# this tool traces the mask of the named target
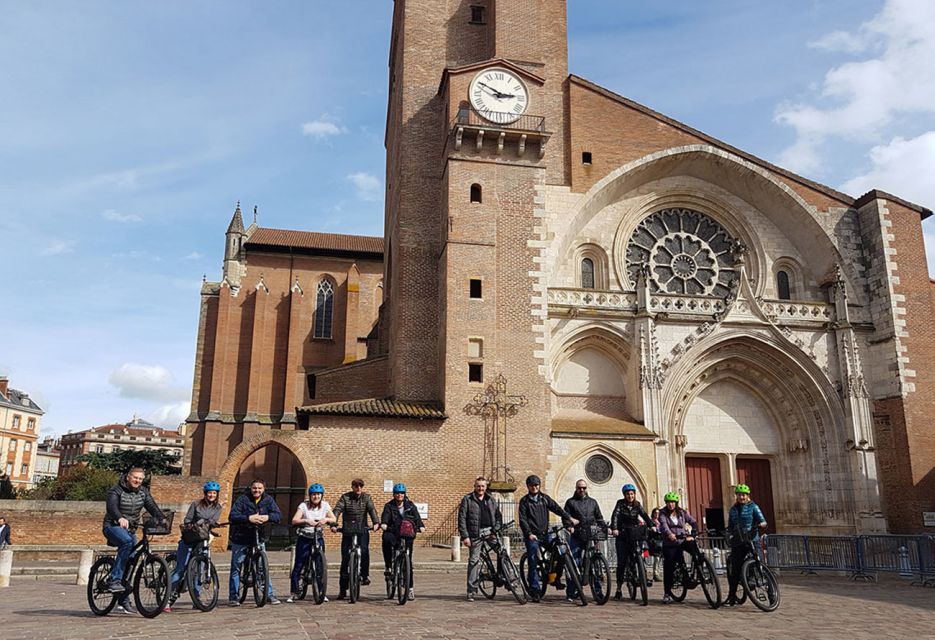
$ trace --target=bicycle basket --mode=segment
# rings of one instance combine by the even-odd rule
[[[587,539],[597,541],[602,541],[607,540],[608,536],[607,532],[605,528],[599,525],[592,525],[586,529],[586,533]]]
[[[172,529],[172,524],[174,517],[174,512],[163,510],[161,520],[151,516],[143,522],[143,530],[146,535],[168,535]]]

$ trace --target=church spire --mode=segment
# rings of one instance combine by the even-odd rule
[[[240,206],[240,202],[238,199],[236,206],[236,208],[227,231],[229,233],[243,233],[245,229],[244,227],[242,214]]]

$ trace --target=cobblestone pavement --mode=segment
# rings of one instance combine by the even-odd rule
[[[114,614],[100,619],[89,614],[83,588],[52,579],[39,580],[15,579],[11,587],[0,590],[0,637],[4,640],[106,639],[132,638],[212,640],[216,638],[298,640],[375,638],[417,640],[504,640],[516,638],[635,638],[656,640],[674,633],[680,640],[719,638],[756,638],[760,640],[803,638],[820,640],[836,638],[910,639],[935,638],[935,589],[908,586],[895,578],[877,584],[853,583],[843,578],[782,576],[782,605],[777,612],[764,615],[747,603],[740,608],[709,610],[699,589],[691,592],[683,605],[660,605],[660,590],[654,585],[650,607],[640,607],[628,601],[581,607],[568,603],[553,590],[542,603],[518,606],[509,595],[499,593],[493,601],[466,602],[462,573],[416,573],[416,600],[403,606],[380,598],[381,585],[374,581],[357,604],[333,601],[318,607],[309,602],[257,608],[249,604],[239,608],[220,606],[210,614],[193,611],[184,596],[172,611],[153,620]],[[281,596],[288,584],[284,577],[274,581]]]

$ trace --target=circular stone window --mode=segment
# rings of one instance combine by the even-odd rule
[[[651,214],[638,225],[628,241],[625,256],[629,277],[635,287],[642,264],[649,266],[650,283],[653,293],[726,297],[730,291],[732,280],[738,275],[734,265],[738,243],[719,223],[702,213],[688,209],[665,209]]]
[[[613,475],[613,464],[609,458],[600,454],[595,454],[588,459],[585,465],[585,472],[589,480],[596,484],[603,484],[609,481]]]

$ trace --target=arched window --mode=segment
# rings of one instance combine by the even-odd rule
[[[482,203],[482,189],[481,184],[475,183],[471,185],[470,192],[470,203]]]
[[[319,283],[317,291],[315,323],[314,330],[314,338],[330,339],[332,336],[333,312],[333,286],[330,281],[326,279],[322,279]]]
[[[776,277],[777,281],[778,298],[784,300],[790,300],[791,298],[790,281],[788,272],[784,270],[779,270]]]
[[[595,289],[594,268],[594,261],[590,258],[583,258],[581,261],[581,287],[585,289]]]

